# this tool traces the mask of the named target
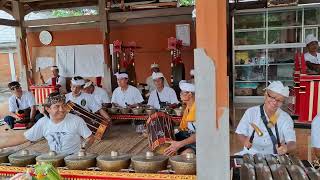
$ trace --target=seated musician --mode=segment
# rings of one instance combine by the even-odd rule
[[[118,87],[113,91],[112,99],[111,100],[112,104],[119,107],[136,106],[143,102],[143,100],[142,96],[137,88],[128,84],[128,74],[124,73],[116,73],[115,75],[117,78]]]
[[[83,92],[93,95],[96,101],[97,102],[104,107],[107,107],[111,105],[110,98],[106,91],[104,89],[97,86],[93,84],[93,82],[89,80],[85,80],[86,82],[83,88]]]
[[[168,106],[172,106],[178,104],[179,102],[177,98],[177,96],[175,92],[172,88],[164,86],[164,77],[162,73],[160,72],[156,72],[158,73],[153,72],[152,76],[156,89],[152,91],[149,97],[148,101],[148,105],[149,105],[157,109],[159,109],[164,108]]]
[[[22,144],[29,141],[35,141],[39,140],[43,137],[47,140],[50,150],[68,155],[79,151],[81,147],[83,138],[86,146],[86,147],[90,146],[94,141],[94,137],[89,129],[83,119],[75,115],[68,113],[66,109],[65,96],[57,92],[53,92],[48,96],[44,105],[44,108],[46,116],[40,119],[31,129],[27,130],[24,134],[20,133],[14,133],[11,131],[2,135],[0,139],[0,149],[3,148],[10,147]]]
[[[305,41],[306,47],[308,52],[304,54],[304,56],[306,63],[309,72],[314,72],[318,74],[320,73],[320,53],[318,53],[318,47],[319,49],[318,40],[317,38],[312,35],[314,34],[310,34],[306,37]]]
[[[157,89],[156,88],[152,77],[152,74],[146,79],[146,85],[147,83],[146,90],[148,90],[150,94],[153,90]],[[152,73],[156,72],[154,73],[160,72],[160,70],[159,65],[154,63],[155,64],[151,64],[151,73]],[[169,87],[169,85],[165,77],[164,78],[164,86]]]
[[[40,78],[43,84],[54,85],[59,89],[59,92],[63,93],[67,93],[66,86],[66,79],[63,77],[59,75],[59,70],[57,66],[52,66],[50,69],[52,73],[52,77],[50,78],[46,81],[44,81],[43,77],[40,72]],[[51,81],[56,81],[54,82]]]
[[[111,120],[108,114],[104,109],[103,111],[101,104],[98,104],[95,99],[91,94],[86,94],[88,93],[81,92],[85,84],[85,80],[81,77],[79,76],[75,76],[77,77],[72,78],[71,83],[71,92],[67,94],[66,95],[66,100],[67,102],[70,101],[79,105],[83,108],[94,113],[99,112],[101,116],[103,116],[106,120],[110,121]]]
[[[312,122],[311,129],[311,146],[312,146],[314,151],[317,158],[320,159],[320,138],[319,134],[320,130],[320,114],[316,115],[318,116],[315,116]]]
[[[182,119],[180,123],[179,130],[179,132],[175,134],[176,141],[172,141],[170,146],[166,149],[164,154],[170,156],[175,154],[176,153],[182,154],[191,153],[196,153],[196,119],[195,114],[196,110],[195,103],[195,88],[194,84],[186,82],[187,81],[182,81],[178,84],[181,90],[180,97],[182,101],[186,104],[186,108],[184,111]]]
[[[8,106],[9,104],[9,115],[4,118],[4,120],[9,126],[12,130],[14,127],[15,121],[25,123],[29,123],[27,127],[30,127],[39,119],[44,116],[40,113],[40,112],[36,110],[35,101],[35,99],[32,93],[27,91],[23,91],[19,82],[15,81],[8,83],[8,86],[11,91],[12,95],[9,99]]]
[[[244,149],[237,155],[242,155],[247,153],[252,154],[260,153],[263,154],[285,154],[294,151],[296,147],[296,138],[293,121],[288,113],[284,112],[280,107],[282,106],[284,102],[289,96],[289,88],[285,86],[279,81],[274,81],[267,87],[265,93],[264,104],[259,106],[255,106],[247,109],[245,113],[240,121],[236,130],[236,133],[240,141],[244,145]],[[262,132],[263,134],[259,133]],[[261,136],[257,135],[260,134]]]

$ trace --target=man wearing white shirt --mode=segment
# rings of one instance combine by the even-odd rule
[[[148,105],[149,105],[157,109],[165,108],[167,106],[178,104],[179,102],[177,98],[177,96],[175,92],[172,88],[164,86],[164,77],[162,73],[160,72],[153,72],[152,77],[153,80],[156,87],[156,89],[152,91],[149,97],[148,101]]]
[[[315,154],[319,160],[320,158],[320,134],[319,136],[320,128],[320,114],[316,115],[318,116],[315,116],[312,122],[311,129],[311,146],[313,147]]]
[[[50,78],[45,82],[42,75],[40,73],[40,79],[41,79],[43,84],[53,85],[57,87],[56,88],[60,91],[59,92],[63,93],[67,93],[66,86],[66,81],[65,77],[60,76],[59,74],[59,70],[57,66],[52,66],[50,69],[52,73],[52,77]]]
[[[97,103],[94,97],[90,94],[89,94],[82,92],[81,91],[85,83],[84,79],[82,77],[78,76],[75,77],[71,79],[71,92],[67,94],[66,95],[66,102],[71,101],[81,106],[85,109],[94,113],[99,112],[101,116],[103,116],[106,120],[110,121],[111,120],[108,114],[105,110],[102,109],[102,105]]]
[[[156,87],[153,80],[152,75],[150,76],[146,79],[146,85],[147,83],[146,90],[148,90],[150,94],[154,89],[155,91]],[[151,73],[153,73],[156,72],[154,73],[160,72],[160,69],[158,64],[152,63],[150,69],[151,67]],[[164,86],[169,87],[169,85],[165,77],[164,78]]]
[[[280,109],[285,100],[289,97],[289,88],[284,86],[280,81],[273,81],[266,89],[264,103],[263,105],[257,106],[252,107],[247,110],[240,121],[236,130],[236,133],[240,141],[244,147],[243,151],[236,154],[241,155],[248,153],[251,154],[261,153],[262,154],[278,154],[282,155],[294,151],[296,146],[296,138],[293,121],[289,114]],[[259,135],[259,131],[261,131],[263,135]],[[258,126],[259,130],[254,128]]]
[[[46,99],[44,106],[46,116],[40,119],[31,129],[27,130],[24,134],[20,133],[13,133],[10,130],[8,133],[4,133],[0,139],[0,149],[14,146],[22,144],[29,141],[33,142],[39,140],[44,137],[47,140],[50,150],[67,155],[79,152],[81,149],[85,149],[89,147],[95,140],[93,135],[83,119],[75,115],[68,113],[66,109],[65,96],[57,92],[53,92]]]
[[[318,47],[319,49],[318,40],[313,34],[309,34],[306,38],[305,41],[306,47],[308,51],[308,52],[304,54],[304,56],[306,63],[307,67],[312,71],[314,71],[318,73],[320,73],[320,53],[318,53]]]
[[[28,127],[30,127],[39,119],[43,116],[40,112],[36,110],[35,101],[35,99],[32,93],[27,91],[23,91],[19,82],[15,81],[8,83],[8,86],[11,91],[12,95],[9,99],[8,106],[9,104],[9,115],[4,118],[4,121],[8,124],[11,129],[13,129],[16,120],[20,120],[24,122],[29,121],[29,123]],[[23,114],[20,117],[19,114]]]
[[[110,98],[106,91],[103,89],[99,87],[94,85],[92,81],[88,80],[86,80],[86,82],[83,88],[83,92],[90,94],[95,97],[96,102],[104,107],[108,107],[110,103]]]
[[[113,91],[113,93],[111,101],[113,105],[121,107],[134,106],[135,106],[143,102],[143,100],[142,96],[137,88],[132,86],[128,84],[128,74],[124,73],[116,73],[115,75],[117,78],[118,87]]]

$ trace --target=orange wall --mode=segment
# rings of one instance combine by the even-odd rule
[[[225,1],[211,0],[196,1],[197,12],[196,16],[197,20],[196,24],[197,28],[197,48],[204,48],[208,56],[212,58],[215,63],[216,67],[216,72],[217,86],[216,90],[217,104],[217,110],[220,110],[225,107],[228,107],[228,87],[227,64],[227,22],[226,11],[227,9]],[[221,111],[218,111],[218,116],[221,116]]]
[[[138,82],[145,82],[146,77],[150,75],[150,65],[154,62],[159,63],[162,70],[169,82],[170,78],[170,70],[171,72],[170,64],[171,60],[170,53],[167,49],[167,37],[175,37],[175,24],[160,23],[162,24],[143,25],[125,26],[111,28],[110,39],[111,44],[115,40],[120,40],[125,43],[131,41],[136,41],[137,45],[143,47],[136,51],[135,62]],[[86,44],[103,44],[102,34],[99,29],[83,29],[81,30],[71,30],[51,32],[53,37],[53,41],[49,46],[75,45]],[[186,75],[189,79],[189,72],[193,65],[193,49],[195,46],[195,35],[192,30],[192,43],[191,47],[188,47],[183,50],[182,55],[183,60],[186,66]],[[43,46],[40,42],[38,37],[40,32],[32,32],[27,35],[30,53],[30,57],[32,57],[32,47],[39,47]],[[186,22],[176,23],[181,24]]]
[[[0,53],[0,65],[1,63],[0,70],[0,87],[7,87],[7,85],[10,81],[11,83],[11,71],[10,67],[9,54],[7,53]],[[16,75],[17,79],[19,75],[19,64],[17,60],[16,54],[14,54],[14,61],[15,67]]]
[[[125,42],[134,41],[137,43],[137,46],[141,46],[142,48],[136,50],[136,60],[135,62],[138,82],[145,82],[145,79],[151,74],[150,69],[150,65],[155,62],[160,65],[160,69],[164,74],[168,81],[170,80],[171,70],[171,65],[170,67],[171,60],[170,51],[167,50],[167,39],[170,37],[175,37],[175,24],[184,24],[188,22],[178,22],[180,23],[155,24],[123,27],[113,28],[110,35],[111,39],[109,40],[112,42],[116,40],[122,40],[125,44]],[[190,26],[192,30],[191,31],[192,36],[191,41],[191,47],[185,47],[182,52],[182,58],[186,68],[186,78],[189,79],[190,77],[189,73],[191,68],[193,68],[194,61],[193,58],[193,50],[195,47],[195,34],[192,28],[191,22],[189,22]]]

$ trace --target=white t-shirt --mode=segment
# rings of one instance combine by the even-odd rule
[[[161,102],[166,102],[171,104],[175,104],[179,103],[175,92],[172,88],[166,87],[165,86],[161,92],[158,92],[159,97]],[[160,109],[160,106],[157,94],[157,90],[153,90],[155,91],[152,91],[149,97],[148,101],[148,105],[149,105],[157,109]]]
[[[102,108],[102,105],[97,103],[94,97],[90,94],[85,93],[81,92],[81,93],[78,97],[74,97],[72,94],[72,92],[66,94],[66,102],[70,101],[69,100],[81,106],[85,109],[91,111],[95,113],[96,112]]]
[[[27,91],[23,91],[22,94],[21,98],[17,98],[16,96],[12,95],[9,99],[9,104],[8,102],[9,107],[9,111],[14,113],[18,110],[23,110],[27,108],[31,107],[35,105],[35,99],[32,93]]]
[[[320,148],[320,132],[319,134],[320,130],[320,114],[316,115],[318,116],[315,116],[312,122],[311,129],[311,146],[315,148]]]
[[[65,77],[59,76],[57,79],[56,85],[57,84],[59,84],[61,86],[60,91],[67,92],[66,89],[66,81]],[[52,85],[52,78],[49,78],[46,82],[46,84],[51,85]]]
[[[250,137],[254,130],[249,123],[254,123],[263,133],[263,137],[260,137],[255,133],[253,141],[252,146],[249,151],[245,147],[243,152],[253,154],[257,153],[268,154],[273,154],[273,144],[269,134],[261,118],[260,111],[260,106],[255,106],[246,110],[246,111],[239,123],[235,133]],[[279,115],[277,123],[278,130],[281,143],[293,141],[295,142],[296,138],[293,121],[290,116],[285,112],[280,109],[278,111]],[[272,127],[271,129],[275,137],[276,137],[275,127]],[[265,118],[269,121],[268,117]],[[239,154],[242,155],[241,151]]]
[[[105,90],[99,87],[95,86],[94,85],[94,90],[92,94],[94,97],[97,103],[101,105],[104,103],[110,103],[110,98]]]
[[[60,123],[56,124],[50,119],[46,116],[42,117],[31,129],[27,130],[24,134],[25,138],[30,141],[36,141],[44,137],[48,142],[50,150],[68,155],[79,151],[81,147],[81,137],[87,139],[92,133],[85,123],[83,119],[75,115],[69,113]]]
[[[129,85],[127,90],[126,91],[122,91],[120,87],[118,87],[114,90],[111,101],[112,103],[116,103],[120,105],[122,107],[126,107],[126,103],[130,105],[139,103],[143,102],[143,100],[142,96],[137,88],[130,85]]]
[[[304,54],[305,61],[312,62],[310,63],[316,64],[320,64],[320,53],[317,53],[317,57],[316,57],[312,55],[308,52]]]
[[[149,76],[146,80],[146,85],[147,83],[146,90],[149,90],[147,91],[151,92],[156,89],[155,85],[154,84],[154,79],[153,81],[152,76]],[[164,86],[166,87],[170,87],[165,77],[164,79]]]

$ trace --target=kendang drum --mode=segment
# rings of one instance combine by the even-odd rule
[[[101,115],[93,113],[83,108],[77,104],[70,101],[69,102],[68,100],[67,105],[70,111],[70,113],[77,115],[84,119],[88,127],[92,132],[96,138],[96,139],[100,140],[109,128],[110,126],[106,119],[104,119]]]
[[[165,149],[169,147],[171,145],[167,142],[174,140],[174,130],[172,121],[171,117],[167,114],[163,112],[156,112],[149,117],[146,123],[147,129],[149,146],[151,150],[152,151],[161,154],[163,154]]]

